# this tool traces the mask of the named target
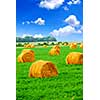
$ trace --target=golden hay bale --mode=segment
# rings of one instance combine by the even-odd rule
[[[31,46],[31,48],[34,48],[35,47],[32,43]]]
[[[78,45],[76,44],[78,43],[74,42],[71,44]]]
[[[32,44],[28,44],[24,45],[24,48],[32,48],[36,47]]]
[[[80,46],[80,48],[83,48],[83,43],[81,43]]]
[[[24,45],[25,48],[31,48],[31,45],[29,44]]]
[[[26,50],[21,51],[23,52],[18,56],[18,62],[33,62],[35,60],[35,56],[34,51],[25,49]]]
[[[66,58],[66,64],[83,64],[83,53],[77,52],[72,52],[68,54]]]
[[[24,44],[24,48],[26,48],[26,44]]]
[[[59,55],[60,54],[60,50],[59,49],[55,49],[53,48],[49,51],[49,55],[53,56],[54,55]]]
[[[59,55],[60,53],[60,47],[58,45],[54,45],[56,46],[53,46],[51,50],[49,51],[49,55],[53,55],[51,56],[55,55]]]
[[[70,49],[76,49],[77,47],[77,43],[71,43],[70,45]]]
[[[71,42],[67,44],[69,45],[67,46],[73,45],[77,45],[77,43],[75,42]]]
[[[29,72],[29,77],[34,77],[38,78],[51,77],[59,75],[58,74],[58,72],[55,66],[52,62],[40,60],[35,62],[31,65]]]
[[[53,49],[55,49],[60,50],[60,46],[59,45],[55,45],[54,47],[53,45]]]

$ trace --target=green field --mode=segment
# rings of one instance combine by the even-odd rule
[[[66,55],[70,52],[75,51],[80,52],[84,52],[79,47],[76,49],[72,50],[68,47],[63,46],[62,48],[61,46],[61,54],[58,56],[50,56],[49,57],[48,52],[51,48],[52,47],[44,48],[35,48],[31,49],[35,52],[35,59],[37,60],[41,60],[39,59],[45,60],[52,61],[57,67],[59,74],[57,77],[47,78],[30,78],[28,77],[29,69],[32,63],[18,63],[17,60],[18,55],[20,54],[23,49],[24,48],[16,48],[16,100],[83,100],[83,65],[66,65],[65,61]]]

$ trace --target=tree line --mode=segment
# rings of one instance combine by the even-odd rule
[[[35,38],[31,36],[25,36],[24,38],[20,37],[16,37],[16,42],[39,42],[48,41],[46,42],[53,41],[57,41],[56,38],[55,38],[51,36],[49,36],[41,38]]]

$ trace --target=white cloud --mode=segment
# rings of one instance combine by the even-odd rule
[[[65,6],[62,8],[66,11],[68,11],[69,10],[67,6]]]
[[[66,26],[62,28],[59,28],[57,31],[56,29],[49,33],[55,37],[66,36],[72,34],[82,34],[84,32],[80,29],[76,30],[75,27],[73,27],[69,25]]]
[[[26,21],[22,22],[23,26],[25,24],[29,24],[27,25],[31,24],[35,24],[33,23],[40,25],[45,25],[45,20],[41,19],[43,18],[38,18],[38,19],[34,21],[30,20],[32,21]]]
[[[42,38],[45,37],[41,34],[35,34],[34,36],[30,34],[24,34],[23,33],[22,38],[25,38],[27,36],[35,38]]]
[[[27,24],[30,24],[30,21],[26,21]]]
[[[82,2],[79,0],[72,0],[73,4],[80,4]]]
[[[72,0],[66,3],[69,5],[73,5],[72,4],[74,5],[79,4],[82,2],[79,0]]]
[[[79,34],[83,33],[83,26],[81,25],[80,24],[78,28],[76,28],[76,33],[80,33]]]
[[[57,29],[59,30],[54,30],[51,32],[49,33],[52,34],[54,36],[63,36],[68,35],[74,32],[75,32],[75,28],[69,25],[62,28]]]
[[[43,18],[39,18],[35,21],[33,22],[36,24],[41,25],[45,25],[45,20],[41,19]]]
[[[42,38],[45,37],[41,34],[36,34],[32,37],[37,38]]]
[[[67,17],[64,21],[68,24],[72,26],[76,26],[80,24],[80,21],[78,21],[75,15],[69,15],[71,16]]]
[[[66,3],[69,5],[72,5],[72,1],[70,1]]]
[[[22,37],[23,38],[27,36],[29,36],[32,37],[30,36],[34,37],[30,34],[23,34]]]
[[[33,24],[34,22],[35,21],[31,21],[29,22]]]
[[[59,37],[64,36],[62,37],[72,34],[82,34],[83,32],[83,27],[84,26],[80,25],[80,21],[78,21],[75,15],[71,15],[65,19],[65,22],[69,25],[67,25],[64,27],[58,28],[60,29],[55,29],[51,32],[49,33],[55,37]]]
[[[54,9],[59,7],[63,4],[64,0],[42,0],[39,5],[40,7],[50,9]]]
[[[75,31],[80,34],[83,32],[80,30]]]
[[[26,22],[22,22],[23,26],[25,23]]]

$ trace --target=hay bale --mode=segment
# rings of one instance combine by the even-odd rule
[[[24,49],[20,55],[18,57],[18,62],[23,62],[21,63],[28,62],[33,62],[35,60],[35,56],[34,51],[30,50]]]
[[[52,62],[40,60],[35,62],[31,65],[29,72],[29,77],[34,77],[38,78],[51,77],[59,75],[58,74],[58,72],[55,66]]]
[[[83,48],[83,43],[81,43],[80,46],[80,48],[84,49]]]
[[[52,48],[49,52],[49,55],[53,56],[54,55],[59,55],[60,54],[60,50]]]
[[[59,45],[55,45],[54,47],[53,45],[53,49],[59,50],[60,52],[60,46]]]
[[[71,44],[77,45],[77,43],[75,42]]]
[[[71,43],[70,45],[70,49],[76,49],[77,47],[77,43]]]
[[[31,48],[34,48],[35,47],[32,43],[31,46]]]
[[[83,53],[77,52],[72,52],[68,54],[66,58],[66,64],[83,64]]]
[[[31,48],[31,45],[30,44],[26,44],[25,46],[24,44],[24,48]]]
[[[24,48],[25,48],[27,44],[24,44]]]
[[[24,45],[24,48],[32,48],[36,47],[32,44],[28,44]]]
[[[53,56],[54,55],[59,55],[60,53],[60,47],[58,45],[54,45],[56,46],[53,46],[51,50],[49,51],[49,55]]]

